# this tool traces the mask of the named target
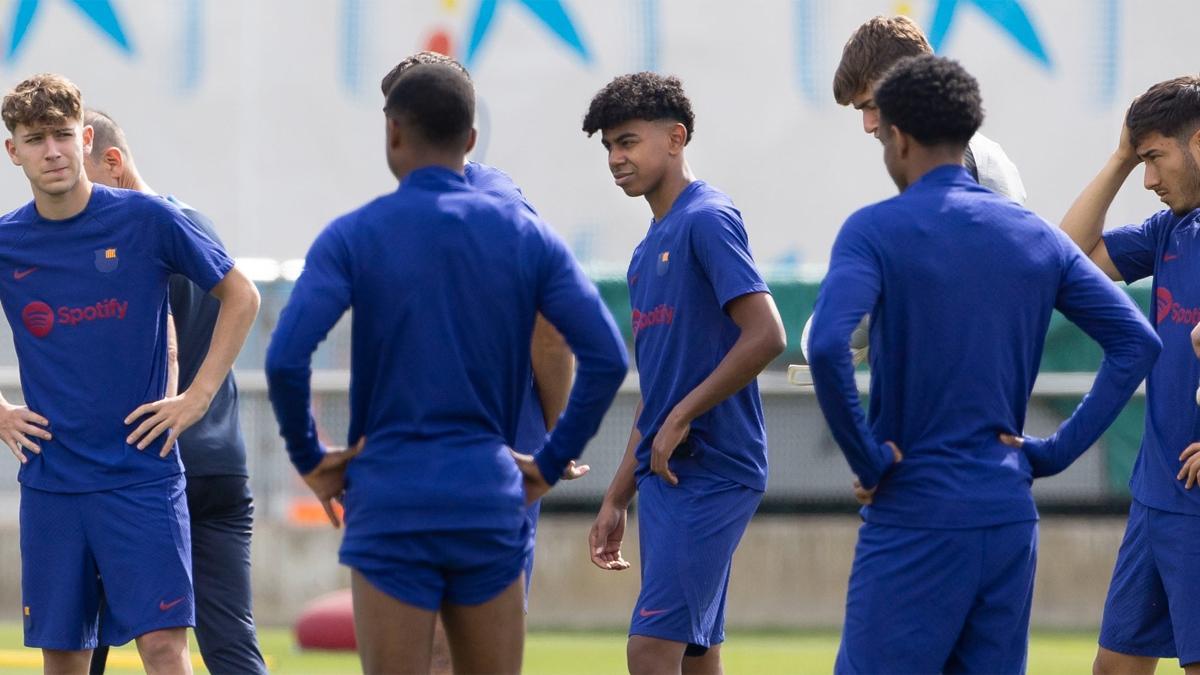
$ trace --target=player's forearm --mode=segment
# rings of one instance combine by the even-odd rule
[[[261,298],[256,288],[243,273],[234,268],[226,276],[224,280],[211,290],[221,303],[208,352],[187,392],[200,394],[210,400],[229,373],[256,318]]]
[[[642,440],[642,435],[638,429],[637,424],[643,410],[643,402],[640,397],[633,416],[633,422],[625,453],[605,495],[604,502],[621,509],[626,509],[636,494],[636,472],[637,464],[636,451]]]
[[[1100,242],[1108,209],[1118,192],[1137,164],[1136,157],[1132,160],[1116,154],[1110,158],[1097,176],[1088,184],[1063,217],[1060,227],[1084,253],[1090,256]]]
[[[574,365],[574,358],[565,340],[544,317],[538,314],[533,333],[531,356],[531,366],[547,430],[552,430],[567,404],[570,394]]]
[[[178,340],[176,328],[173,317],[168,313],[167,320],[167,382],[166,393],[168,397],[175,396],[178,392],[179,373],[178,352]]]
[[[771,361],[780,355],[786,347],[786,336],[777,315],[763,316],[745,327],[729,351],[713,371],[672,409],[670,415],[675,423],[688,424],[751,383]]]

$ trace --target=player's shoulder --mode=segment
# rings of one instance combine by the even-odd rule
[[[689,228],[696,229],[715,225],[724,226],[732,224],[740,228],[744,227],[741,213],[728,194],[703,181],[694,181],[681,196],[687,200],[682,206],[683,220]]]
[[[467,162],[464,167],[464,174],[468,183],[477,189],[489,192],[497,192],[506,193],[515,191],[520,192],[515,182],[509,174],[498,168],[493,166],[476,162]]]
[[[24,225],[32,222],[38,219],[35,202],[32,200],[22,206],[12,210],[0,217],[0,228]]]

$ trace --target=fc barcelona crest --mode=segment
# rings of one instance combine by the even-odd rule
[[[96,269],[100,272],[105,273],[113,272],[118,268],[119,260],[116,248],[104,248],[95,250],[95,256],[94,261]]]

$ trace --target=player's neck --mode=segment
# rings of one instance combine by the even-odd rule
[[[951,151],[930,148],[921,150],[913,155],[910,162],[905,168],[906,177],[910,186],[935,169],[944,166],[963,166],[963,156],[961,152],[956,153]]]
[[[66,220],[79,214],[87,207],[92,191],[92,184],[86,175],[82,175],[69,192],[53,195],[34,189],[34,198],[35,206],[39,215],[48,220]]]
[[[158,194],[144,181],[136,170],[127,170],[118,180],[118,187],[156,196]]]
[[[685,159],[678,167],[672,167],[657,186],[651,191],[646,193],[645,197],[651,208],[655,222],[661,221],[670,211],[674,203],[681,193],[696,179]]]

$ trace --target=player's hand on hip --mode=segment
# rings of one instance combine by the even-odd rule
[[[22,464],[27,463],[28,459],[22,449],[27,449],[35,453],[41,453],[41,448],[33,438],[51,440],[52,436],[46,428],[49,424],[48,420],[24,406],[13,405],[8,403],[0,403],[0,438]]]
[[[1200,324],[1197,324],[1192,330],[1190,334],[1191,343],[1194,351],[1198,358],[1200,358]]]
[[[677,486],[679,482],[678,477],[670,470],[669,461],[676,450],[687,438],[690,432],[690,422],[682,422],[669,415],[660,428],[656,433],[651,447],[651,470],[672,486]]]
[[[1177,475],[1177,480],[1185,480],[1185,489],[1190,489],[1195,485],[1200,482],[1200,441],[1189,445],[1181,454],[1179,458],[1183,465]]]
[[[598,567],[605,570],[620,571],[630,568],[630,564],[621,556],[621,546],[627,520],[627,509],[618,507],[606,501],[602,505],[589,533],[589,552],[592,562]]]
[[[333,527],[338,529],[341,525],[341,520],[333,504],[335,500],[341,503],[345,490],[345,473],[347,464],[362,451],[365,443],[365,437],[361,437],[355,445],[349,448],[328,450],[317,467],[301,477],[320,502]]]
[[[877,488],[867,489],[863,487],[860,481],[856,479],[853,483],[853,493],[856,500],[860,505],[866,506],[871,504]]]
[[[544,478],[532,455],[519,453],[509,449],[523,477],[526,507],[531,505],[547,493],[552,488]],[[566,469],[570,470],[573,466],[573,461]]]
[[[127,444],[135,445],[140,450],[144,450],[165,432],[166,440],[160,452],[160,457],[165,457],[169,454],[180,434],[200,420],[206,414],[212,398],[195,392],[190,389],[181,394],[141,405],[125,418],[124,423],[129,425],[140,419],[142,421],[126,439]]]

